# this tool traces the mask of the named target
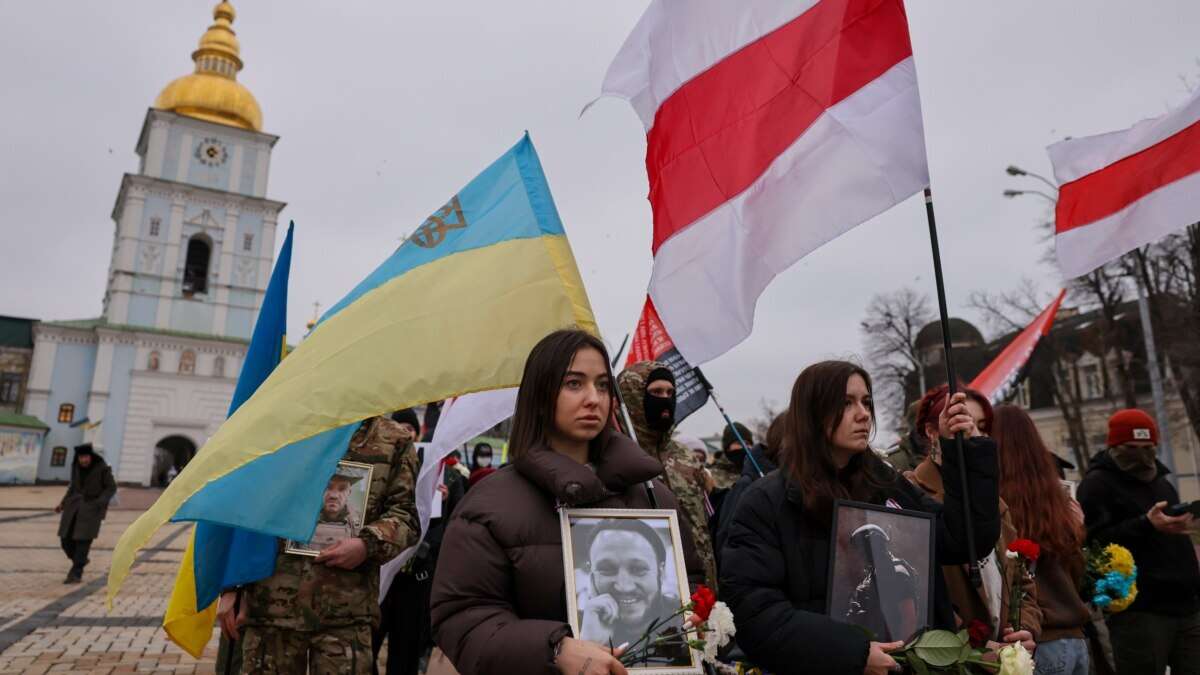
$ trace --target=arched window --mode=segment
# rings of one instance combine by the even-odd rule
[[[58,446],[53,448],[50,462],[50,466],[55,467],[65,466],[67,453],[67,448],[62,446]]]
[[[184,295],[203,294],[207,292],[207,280],[211,251],[211,242],[202,235],[195,235],[188,240],[186,252],[184,275],[182,290]]]
[[[213,377],[224,377],[225,373],[225,360],[223,356],[218,356],[214,359],[213,368]]]
[[[60,405],[58,415],[58,422],[70,424],[73,421],[75,408],[74,404],[68,403],[64,403]]]
[[[195,352],[189,349],[183,351],[180,358],[178,372],[181,374],[194,374],[195,370],[196,359]]]
[[[155,350],[150,352],[147,363],[147,369],[150,371],[158,371],[160,366],[161,357],[159,352]]]

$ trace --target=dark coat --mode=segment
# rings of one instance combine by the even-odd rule
[[[862,674],[868,656],[869,638],[859,628],[834,620],[825,613],[830,553],[830,527],[806,515],[801,493],[781,468],[752,484],[740,500],[722,554],[721,595],[736,616],[738,644],[755,665],[778,673]],[[889,485],[871,501],[881,505],[891,498],[903,508],[935,513],[936,565],[966,563],[970,557],[965,540],[965,518],[959,481],[947,481],[944,505],[929,497],[878,459],[879,471],[887,473]],[[975,558],[985,557],[1000,535],[997,458],[995,444],[985,437],[968,440],[966,467],[975,533]],[[954,628],[954,616],[940,568],[935,565],[932,603],[934,628]],[[956,453],[949,452],[944,463],[950,475],[957,475]]]
[[[1095,456],[1077,490],[1077,497],[1084,511],[1089,541],[1101,544],[1116,543],[1129,549],[1137,566],[1138,596],[1129,609],[1178,616],[1191,614],[1200,609],[1200,577],[1195,550],[1189,536],[1164,534],[1153,527],[1145,515],[1156,502],[1164,501],[1171,505],[1179,502],[1179,496],[1166,477],[1170,471],[1159,462],[1157,478],[1148,483],[1136,479],[1119,468],[1105,450]]]
[[[662,466],[627,437],[606,430],[598,440],[593,459],[595,471],[545,447],[535,448],[471,488],[451,518],[445,534],[433,586],[431,608],[435,640],[462,675],[558,673],[553,664],[553,647],[569,633],[558,504],[586,508],[652,508],[644,482],[662,473]],[[703,573],[685,529],[681,528],[689,576]],[[675,499],[662,483],[654,481],[654,493],[658,508],[677,509]]]
[[[761,477],[753,462],[748,460],[743,463],[742,474],[735,483],[731,486],[723,497],[713,519],[715,523],[713,534],[715,549],[719,564],[722,549],[728,536],[728,532],[733,520],[736,509],[745,491],[750,485]],[[750,451],[753,457],[765,475],[777,469],[777,465],[765,456],[765,447],[761,444],[755,444]]]
[[[93,455],[92,463],[88,470],[81,470],[77,460],[73,462],[71,479],[68,489],[61,502],[62,512],[58,532],[59,538],[69,538],[75,540],[94,540],[97,536],[102,522],[106,516],[109,502],[116,493],[116,485],[110,468],[100,455]]]

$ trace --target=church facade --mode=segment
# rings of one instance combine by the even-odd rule
[[[168,84],[147,113],[136,144],[140,170],[122,177],[112,216],[116,228],[100,317],[74,321],[42,321],[34,326],[34,346],[22,411],[48,425],[36,474],[38,480],[68,480],[73,446],[89,441],[105,456],[119,482],[160,486],[189,460],[224,420],[272,268],[275,236],[283,203],[266,198],[271,154],[278,137],[263,132],[261,112],[252,94],[235,79],[242,67],[231,4],[222,1],[214,10],[214,19],[192,55],[195,71]]]

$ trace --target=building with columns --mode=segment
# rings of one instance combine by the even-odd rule
[[[162,484],[174,470],[180,469],[224,420],[272,267],[275,236],[283,203],[266,198],[271,153],[278,137],[262,132],[262,113],[252,93],[235,79],[243,66],[233,24],[236,14],[229,2],[220,2],[192,57],[195,71],[168,83],[147,112],[136,144],[139,172],[122,176],[113,211],[114,239],[100,316],[84,320],[39,322],[33,328],[33,352],[22,411],[48,425],[36,474],[38,480],[68,480],[72,446],[91,441],[111,465],[118,482],[149,485]]]

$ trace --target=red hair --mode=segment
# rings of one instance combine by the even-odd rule
[[[1000,471],[1000,496],[1007,504],[1019,537],[1030,539],[1064,559],[1081,555],[1084,532],[1072,513],[1068,495],[1060,482],[1053,455],[1046,447],[1033,421],[1025,411],[1015,405],[1001,405],[995,411],[995,420],[992,435],[998,446]]]
[[[943,384],[928,391],[919,402],[915,423],[916,430],[924,437],[926,424],[937,428],[940,416],[947,403],[949,389],[948,385]],[[993,408],[987,397],[977,390],[965,387],[960,385],[957,389],[957,393],[963,393],[971,400],[975,401],[982,408],[984,417],[979,426],[979,431],[985,435],[989,435],[993,425],[994,413]]]

